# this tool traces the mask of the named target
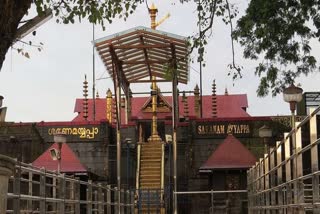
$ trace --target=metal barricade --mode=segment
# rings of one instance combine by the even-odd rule
[[[42,169],[35,168],[27,164],[17,162],[14,171],[14,175],[9,178],[9,186],[7,196],[7,213],[91,213],[95,213],[99,214],[106,213],[134,213],[134,191],[124,190],[118,190],[104,183],[97,183],[90,181],[83,181],[77,178],[60,174]],[[117,194],[121,194],[121,202],[117,201]],[[117,210],[118,206],[117,206],[120,202],[121,211]]]
[[[248,201],[249,213],[277,213],[281,214],[286,213],[320,213],[319,186],[319,164],[318,145],[320,141],[317,134],[317,114],[320,110],[320,107],[314,109],[310,109],[310,115],[305,118],[301,123],[296,123],[294,127],[290,133],[285,133],[283,141],[278,141],[275,148],[271,148],[269,152],[262,158],[247,172],[248,188]]]
[[[179,213],[194,213],[201,214],[201,213],[212,214],[240,213],[247,214],[247,190],[226,190],[220,191],[211,190],[207,191],[179,191],[174,193],[177,197],[179,209]]]

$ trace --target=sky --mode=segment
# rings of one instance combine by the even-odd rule
[[[92,75],[93,65],[92,36],[92,25],[86,21],[69,25],[57,24],[55,17],[41,26],[36,31],[36,36],[28,35],[23,40],[35,44],[44,43],[41,53],[36,49],[18,42],[8,51],[3,67],[0,72],[0,95],[4,96],[4,106],[8,107],[6,121],[23,122],[56,121],[70,121],[75,117],[74,108],[76,98],[82,98],[84,76],[87,75],[89,84],[89,94],[92,95]],[[253,116],[280,115],[289,115],[289,105],[283,101],[282,94],[275,97],[258,98],[255,93],[260,79],[254,75],[254,69],[258,62],[246,60],[242,57],[242,48],[237,44],[235,51],[237,63],[243,66],[243,78],[234,82],[227,74],[227,66],[231,61],[232,57],[231,53],[230,32],[229,26],[225,26],[221,21],[215,21],[211,37],[208,44],[205,57],[206,65],[203,69],[203,95],[212,94],[212,80],[216,79],[217,94],[223,94],[226,88],[230,94],[247,94],[249,106],[248,113]],[[170,12],[170,17],[156,29],[184,36],[189,36],[199,31],[196,23],[196,7],[191,3],[181,5],[178,1],[153,0],[158,9],[158,20]],[[95,35],[96,39],[116,33],[137,26],[150,26],[150,20],[146,5],[142,4],[127,21],[116,20],[111,24],[107,24],[104,32],[100,26],[95,26]],[[99,93],[100,98],[104,98],[108,88],[113,89],[113,84],[98,54],[95,52],[96,77],[96,89]],[[320,91],[317,82],[320,74],[312,74],[307,77],[299,78],[298,82],[305,91]],[[199,64],[191,63],[189,84],[185,85],[179,85],[179,90],[193,90],[196,84],[199,84]],[[243,11],[248,1],[234,0],[235,4]],[[145,91],[145,86],[137,84],[132,87],[133,92]],[[30,56],[30,60],[17,52],[16,48],[23,48]],[[171,89],[168,84],[162,83],[158,85],[163,92]]]

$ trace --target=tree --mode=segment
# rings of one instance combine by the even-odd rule
[[[199,23],[202,28],[200,34],[193,38],[194,46],[198,48],[200,55],[199,61],[202,61],[203,48],[206,44],[207,39],[211,33],[214,18],[220,15],[225,23],[230,25],[233,61],[229,66],[230,70],[228,74],[232,75],[233,79],[241,78],[242,71],[242,67],[235,63],[233,40],[238,41],[244,49],[243,53],[245,58],[251,59],[259,62],[254,73],[260,77],[260,83],[257,90],[257,95],[263,97],[270,93],[274,96],[278,94],[288,85],[294,82],[296,78],[303,74],[307,75],[312,72],[319,71],[316,58],[311,53],[310,39],[320,40],[320,13],[319,15],[320,4],[318,0],[251,0],[249,3],[244,15],[237,20],[237,25],[234,30],[232,22],[238,13],[237,8],[226,0],[199,0],[201,3],[198,8],[199,14]]]
[[[310,39],[320,39],[320,17],[319,12],[320,6],[319,1],[313,0],[251,0],[245,13],[237,22],[236,28],[233,27],[233,21],[239,12],[233,3],[226,0],[194,0],[197,2],[199,34],[190,37],[191,50],[197,49],[199,54],[198,61],[202,62],[205,47],[213,29],[214,18],[219,17],[230,26],[230,34],[233,59],[229,66],[229,74],[235,79],[241,77],[242,67],[236,64],[234,56],[234,40],[238,41],[244,48],[244,57],[255,60],[261,61],[257,66],[255,72],[260,78],[260,84],[257,91],[259,96],[266,96],[270,90],[273,95],[280,93],[285,86],[291,83],[302,74],[307,74],[319,70],[316,59],[311,53]],[[88,19],[91,23],[101,24],[104,28],[104,21],[111,22],[115,18],[126,18],[135,11],[138,4],[149,3],[145,0],[43,0],[11,0],[0,3],[0,70],[6,53],[15,40],[18,27],[32,5],[36,6],[38,15],[49,9],[53,11],[57,22],[67,23],[74,23],[75,19]],[[191,0],[180,0],[181,3],[189,3]]]
[[[260,61],[254,73],[260,77],[260,84],[257,90],[258,96],[266,96],[271,89],[272,96],[281,92],[285,86],[291,84],[298,77],[302,74],[307,75],[312,72],[319,71],[316,58],[311,53],[310,39],[320,39],[320,13],[319,15],[320,4],[318,0],[251,0],[244,16],[239,19],[237,24],[238,26],[234,34],[234,36],[244,48],[244,57],[247,58]]]
[[[87,19],[92,23],[101,24],[104,28],[104,22],[107,21],[111,23],[113,18],[125,18],[129,16],[129,14],[133,13],[139,3],[144,2],[140,0],[121,1],[119,0],[107,0],[103,1],[93,0],[2,0],[0,4],[0,70],[1,70],[7,51],[16,40],[17,38],[17,33],[19,26],[23,21],[22,20],[27,14],[32,5],[36,7],[37,13],[41,15],[50,9],[52,10],[58,23],[61,22],[65,24],[74,23],[75,19],[80,19],[78,20]]]

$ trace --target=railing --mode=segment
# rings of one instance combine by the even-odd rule
[[[95,183],[91,181],[83,181],[78,178],[67,176],[63,174],[59,174],[41,169],[35,168],[27,164],[17,162],[14,169],[14,174],[10,177],[7,196],[7,209],[6,213],[89,213],[99,213],[134,213],[134,191],[118,190],[104,183]],[[119,192],[121,195],[121,202],[117,200]],[[120,212],[118,209],[118,203],[120,203]]]
[[[294,129],[289,133],[285,133],[283,140],[276,143],[276,147],[273,148],[250,169],[248,171],[248,201],[249,213],[305,213],[312,210],[313,213],[320,213],[319,186],[319,166],[318,145],[320,141],[317,137],[317,126],[316,115],[320,110],[320,106],[316,109],[310,109],[311,114],[300,123],[296,123]],[[309,134],[305,131],[309,129]]]
[[[199,213],[197,214],[206,213],[212,214],[217,213],[247,213],[247,190],[224,190],[220,191],[214,190],[207,191],[180,191],[173,193],[177,196],[179,207],[179,213]]]

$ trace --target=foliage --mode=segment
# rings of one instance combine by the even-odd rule
[[[244,48],[244,57],[250,59],[260,61],[254,73],[260,77],[260,84],[257,91],[258,96],[264,96],[268,94],[270,89],[273,96],[280,93],[285,86],[291,83],[302,74],[306,75],[318,70],[316,57],[311,54],[310,40],[314,38],[319,39],[320,33],[320,16],[319,12],[320,6],[319,1],[313,0],[251,0],[244,16],[239,19],[237,28],[234,35]]]
[[[101,24],[104,29],[104,22],[107,21],[111,23],[114,18],[122,18],[126,19],[129,15],[133,13],[137,6],[139,4],[143,2],[142,0],[132,0],[128,1],[114,0],[99,1],[95,0],[34,0],[37,10],[38,14],[42,13],[48,9],[52,9],[55,15],[57,23],[63,22],[65,24],[74,23],[76,18],[80,21],[83,19],[88,19],[90,23]]]
[[[197,47],[199,55],[198,61],[202,63],[205,50],[204,48],[214,28],[213,23],[215,17],[220,17],[224,22],[230,26],[233,62],[228,66],[230,69],[229,74],[233,79],[242,78],[242,67],[236,64],[234,56],[233,40],[237,40],[244,48],[244,57],[258,62],[254,73],[260,77],[260,84],[257,90],[258,96],[265,96],[270,92],[274,96],[281,92],[284,88],[292,83],[298,77],[302,74],[307,75],[312,72],[320,70],[317,63],[316,57],[311,54],[311,49],[310,40],[320,38],[320,16],[319,12],[320,6],[319,1],[315,0],[251,0],[245,13],[238,21],[235,29],[233,29],[232,22],[238,14],[237,9],[233,3],[226,0],[199,0],[201,4],[198,5],[198,24],[200,27],[200,34],[191,37],[191,42],[192,50]],[[190,2],[187,0],[180,0],[180,2]]]
[[[239,15],[234,3],[227,0],[194,0],[198,14],[199,33],[190,37],[191,52],[196,48],[198,52],[198,61],[204,64],[203,59],[206,46],[214,28],[213,24],[216,17],[221,19],[230,26],[230,37],[232,48],[231,52],[233,59],[229,66],[230,69],[228,73],[233,79],[242,78],[242,67],[236,64],[234,56],[234,48],[233,41],[237,40],[244,48],[244,58],[260,61],[254,73],[260,77],[260,84],[257,92],[260,97],[268,94],[270,90],[273,95],[280,93],[284,87],[292,82],[302,74],[307,74],[318,70],[316,57],[311,54],[310,39],[319,39],[320,33],[320,17],[319,12],[320,6],[319,1],[313,0],[251,0],[245,13],[238,21],[236,29],[233,29],[233,20]],[[15,34],[22,17],[27,14],[31,5],[35,5],[39,14],[49,9],[53,10],[57,23],[74,23],[76,19],[81,20],[86,19],[95,24],[99,24],[104,28],[106,22],[111,23],[113,19],[118,18],[125,19],[134,12],[138,5],[144,3],[148,4],[147,0],[23,0],[12,0],[0,5],[0,27],[0,31],[8,34],[0,34],[0,70],[6,52],[15,40]],[[190,0],[180,0],[181,3],[190,3]],[[12,18],[13,22],[6,22]]]

